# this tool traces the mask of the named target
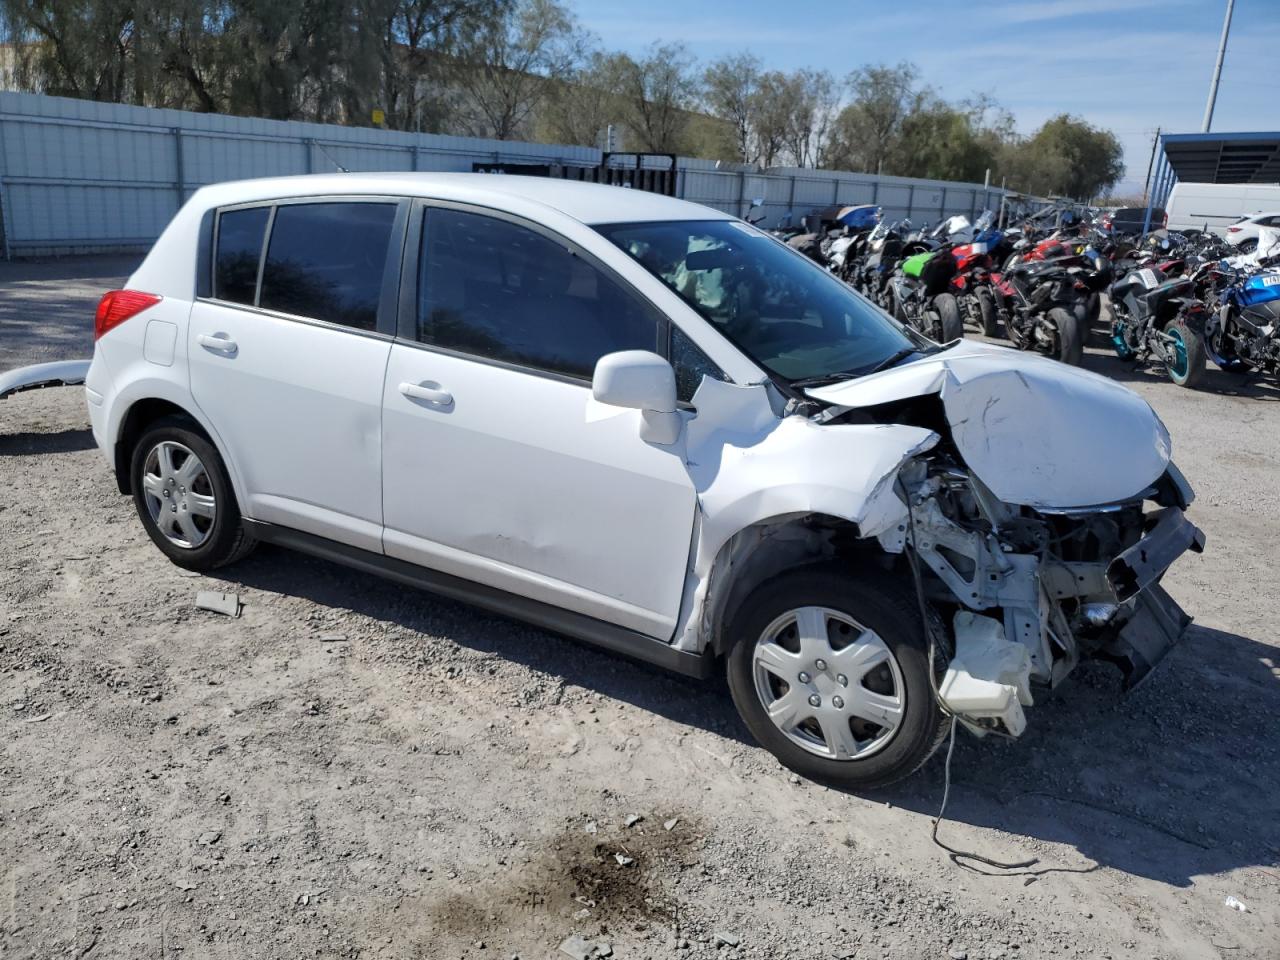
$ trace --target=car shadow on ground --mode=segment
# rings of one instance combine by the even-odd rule
[[[1088,872],[1103,866],[1185,887],[1193,877],[1243,867],[1269,868],[1280,856],[1280,767],[1273,744],[1280,741],[1280,668],[1274,648],[1235,634],[1195,626],[1138,690],[1122,693],[1117,670],[1102,663],[1088,662],[1030,711],[1028,730],[1020,740],[978,739],[959,731],[952,761],[952,790],[941,835],[947,839],[949,822],[1009,832],[1027,838],[1041,859],[1009,874],[1036,876],[1054,872]],[[300,596],[321,605],[348,610],[430,637],[446,636],[463,647],[516,662],[671,720],[755,746],[737,717],[720,673],[711,682],[699,683],[450,601],[323,561],[270,547],[222,574],[229,584]],[[943,790],[945,747],[916,776],[866,797],[933,817],[937,813]],[[955,839],[953,825],[949,842],[1001,860],[1026,860],[1026,844],[1016,849],[992,833],[986,850],[982,832],[965,831],[965,843]],[[958,864],[987,873],[1006,872],[960,857]],[[1064,857],[1044,844],[1072,846],[1079,857]]]
[[[91,449],[96,445],[90,429],[69,429],[51,433],[22,431],[14,433],[5,433],[0,424],[0,457],[9,456],[23,456],[75,452]]]

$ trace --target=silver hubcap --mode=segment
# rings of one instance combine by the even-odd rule
[[[151,518],[163,536],[176,546],[188,549],[199,548],[208,538],[215,522],[217,506],[208,472],[198,457],[187,446],[171,441],[164,441],[152,448],[144,463],[142,481],[144,497]]]
[[[789,740],[806,751],[833,760],[858,760],[874,754],[889,742],[901,723],[905,708],[905,685],[895,656],[880,637],[842,612],[822,607],[804,607],[786,612],[767,627],[754,646],[755,689],[772,722]]]

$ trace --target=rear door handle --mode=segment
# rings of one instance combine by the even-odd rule
[[[426,381],[421,383],[402,382],[399,386],[400,393],[407,397],[440,406],[452,406],[453,398],[451,394],[432,381]]]
[[[239,346],[228,336],[224,334],[198,334],[197,341],[200,345],[212,351],[229,355],[235,354]]]

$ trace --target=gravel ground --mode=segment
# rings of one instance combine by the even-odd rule
[[[1276,542],[1280,542],[1280,391],[1215,374],[1194,394],[1094,351],[1088,366],[1127,381],[1154,405],[1173,433],[1177,460],[1201,496],[1191,512],[1210,538],[1207,553],[1182,559],[1165,582],[1197,623],[1141,689],[1123,697],[1112,669],[1089,664],[1029,715],[1030,730],[1016,743],[957,738],[945,841],[958,848],[1034,865],[1004,872],[948,855],[929,840],[944,781],[941,753],[915,779],[870,797],[845,794],[795,779],[748,739],[720,682],[697,685],[465,607],[302,556],[267,548],[216,577],[193,576],[169,564],[148,540],[93,445],[78,388],[26,392],[0,402],[0,946],[4,957],[567,957],[559,945],[574,934],[599,956],[752,958],[1263,958],[1280,957],[1280,652],[1277,648]],[[93,300],[129,269],[122,260],[0,266],[0,367],[88,355]],[[200,588],[237,592],[245,606],[236,620],[193,608]]]

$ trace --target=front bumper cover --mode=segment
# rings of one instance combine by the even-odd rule
[[[1118,600],[1123,603],[1156,583],[1177,558],[1189,549],[1202,553],[1205,543],[1205,535],[1176,507],[1166,507],[1155,514],[1156,521],[1152,529],[1135,544],[1114,558],[1107,566],[1106,577]]]

